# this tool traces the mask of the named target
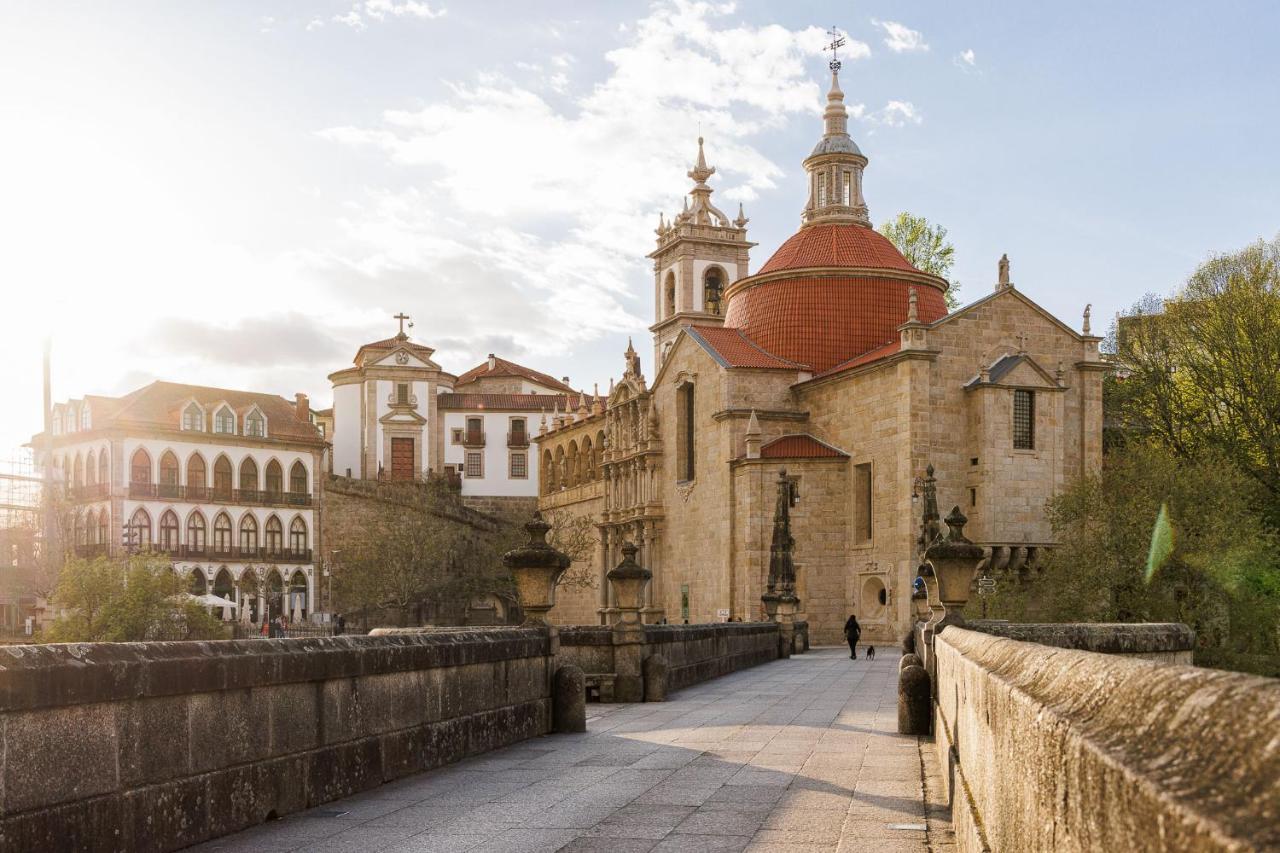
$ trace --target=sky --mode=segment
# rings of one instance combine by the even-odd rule
[[[0,13],[0,460],[41,429],[41,344],[52,339],[54,400],[126,392],[158,379],[310,397],[318,408],[332,400],[327,374],[349,365],[359,345],[395,334],[395,312],[413,316],[412,336],[456,375],[494,352],[587,388],[618,374],[631,335],[650,375],[654,225],[680,208],[699,134],[705,137],[717,204],[748,215],[754,272],[798,226],[805,188],[800,163],[822,132],[828,27],[847,35],[841,75],[853,137],[870,159],[864,186],[875,223],[907,210],[948,228],[962,302],[992,289],[1001,253],[1009,253],[1015,285],[1074,327],[1090,303],[1096,332],[1146,293],[1172,293],[1206,257],[1280,234],[1280,53],[1280,5],[1273,2],[805,2],[457,2],[450,0],[255,0],[247,3],[5,1]]]

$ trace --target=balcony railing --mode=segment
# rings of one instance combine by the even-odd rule
[[[507,437],[507,446],[513,448],[525,448],[529,446],[529,440],[528,433],[522,430],[508,432]]]
[[[484,447],[486,443],[485,434],[483,430],[466,429],[463,434],[463,439],[462,443],[464,447]]]
[[[129,483],[128,496],[132,499],[149,499],[154,498],[195,502],[232,503],[271,506],[308,507],[313,506],[313,497],[311,493],[250,489],[232,489],[228,487],[184,486],[169,484],[139,483]],[[92,487],[81,487],[85,489],[101,489],[100,497],[105,497],[110,493],[105,483]],[[84,497],[76,499],[88,500],[93,498]]]
[[[68,487],[67,492],[68,499],[74,502],[81,502],[107,498],[110,494],[110,488],[108,483],[96,483],[96,484]]]
[[[150,550],[167,554],[174,559],[229,561],[273,562],[278,563],[312,563],[312,549],[227,546],[215,544],[207,544],[202,547],[186,545],[178,545],[166,546],[160,543],[153,543]]]

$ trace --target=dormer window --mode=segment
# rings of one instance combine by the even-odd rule
[[[187,431],[204,431],[204,414],[202,409],[196,403],[192,402],[184,409],[182,417],[182,430]]]
[[[217,411],[215,415],[214,428],[214,433],[225,434],[235,434],[236,430],[236,419],[234,413],[228,408],[224,406]]]
[[[255,409],[248,414],[245,419],[245,435],[247,436],[260,438],[265,436],[265,419],[261,413]]]

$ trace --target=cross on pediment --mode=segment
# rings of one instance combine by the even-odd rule
[[[406,321],[410,320],[410,316],[402,312],[392,316],[393,318],[399,320],[399,331],[397,337],[402,338],[407,337],[404,326]],[[412,328],[413,324],[410,322],[408,327]]]

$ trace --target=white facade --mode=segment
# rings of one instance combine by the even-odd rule
[[[461,472],[461,488],[463,496],[536,497],[538,493],[538,472],[536,449],[530,439],[536,434],[542,411],[498,411],[450,410],[443,412],[444,463]],[[479,421],[482,427],[483,445],[477,446],[469,442],[468,422]],[[523,433],[518,433],[512,423],[517,420],[523,421]],[[478,454],[480,462],[479,476],[475,463]],[[524,475],[519,476],[522,459]]]

